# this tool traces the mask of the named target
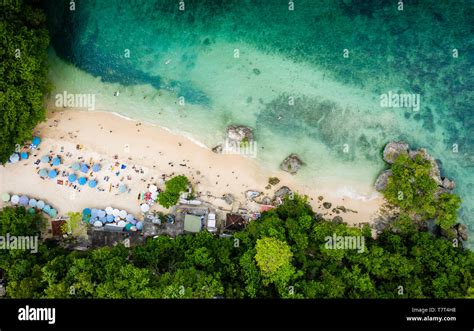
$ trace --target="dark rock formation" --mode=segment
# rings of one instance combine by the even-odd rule
[[[403,142],[389,142],[385,147],[383,153],[383,158],[387,163],[392,164],[395,160],[400,154],[408,151],[409,146],[407,143]]]
[[[331,208],[332,204],[329,202],[324,202],[323,205],[324,208],[329,209]]]
[[[304,165],[304,162],[295,154],[291,154],[286,158],[284,159],[280,166],[281,169],[292,174],[293,174],[297,173],[300,168]]]

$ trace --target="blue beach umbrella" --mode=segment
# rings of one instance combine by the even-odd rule
[[[114,220],[114,216],[112,215],[108,215],[107,214],[106,219],[108,223],[112,223]]]
[[[122,193],[126,192],[127,188],[125,184],[120,184],[119,187],[119,192]]]
[[[29,157],[28,153],[26,152],[22,152],[21,155],[21,159],[28,159]]]
[[[133,225],[136,225],[137,224],[137,220],[135,219],[134,219],[129,222]]]
[[[57,176],[57,172],[54,170],[50,170],[48,173],[48,177],[52,179],[56,178]]]
[[[92,208],[91,211],[91,217],[95,218],[96,216],[97,218],[98,210],[99,209],[94,208]]]
[[[107,219],[106,221],[106,217],[101,217],[103,218],[99,218],[99,221],[102,223],[106,223]]]
[[[20,197],[19,202],[20,205],[27,206],[29,203],[29,198],[26,196],[24,195]]]
[[[85,177],[81,177],[78,179],[78,183],[81,185],[85,185],[87,182],[87,178]]]
[[[95,188],[97,185],[97,181],[93,180],[90,180],[88,184],[90,186],[88,187]]]
[[[32,199],[29,200],[29,206],[32,207],[36,207],[37,205],[37,200],[32,198]]]
[[[36,205],[36,208],[41,209],[43,209],[45,206],[45,202],[41,200],[39,200]]]
[[[89,171],[89,166],[84,163],[81,165],[81,172],[86,173]]]
[[[82,215],[91,215],[91,209],[89,208],[84,208],[82,213],[84,214]]]
[[[59,166],[61,164],[61,160],[60,157],[57,156],[53,158],[52,163],[53,166]]]
[[[32,143],[32,144],[38,146],[40,144],[41,140],[39,137],[35,136],[34,138],[33,136]]]
[[[96,172],[100,171],[101,169],[101,168],[100,164],[96,163],[95,163],[92,168],[93,171]]]
[[[79,171],[81,167],[79,163],[77,162],[76,162],[72,164],[71,168],[75,171]]]
[[[46,169],[41,169],[39,172],[40,177],[44,177],[42,178],[48,177],[48,170]]]
[[[134,216],[132,214],[128,214],[126,217],[126,221],[128,222],[132,222],[134,220]]]
[[[51,218],[55,218],[57,215],[57,211],[55,209],[51,209],[48,213]]]
[[[69,173],[68,180],[71,184],[72,183],[76,181],[77,177],[74,173],[70,174]]]
[[[41,157],[41,162],[45,163],[49,163],[50,161],[50,157],[47,155],[45,155]]]
[[[141,222],[137,222],[136,224],[137,230],[141,230],[143,227],[143,223]]]
[[[49,213],[50,209],[51,211],[51,206],[49,205],[45,205],[42,210],[44,211],[42,212]]]
[[[97,215],[99,218],[102,218],[106,216],[106,212],[103,210],[98,210]]]
[[[13,163],[17,163],[20,159],[20,158],[19,154],[15,153],[11,155],[9,159],[10,162]]]

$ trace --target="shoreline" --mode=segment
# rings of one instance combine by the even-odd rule
[[[130,190],[130,194],[120,195],[101,192],[86,188],[72,200],[68,196],[68,188],[64,187],[58,188],[55,181],[45,181],[38,176],[34,167],[28,165],[33,163],[36,157],[14,164],[8,164],[0,168],[0,181],[3,190],[13,194],[25,194],[48,201],[62,214],[71,211],[79,211],[86,207],[103,207],[110,205],[139,214],[139,204],[136,198],[137,194],[146,190],[147,184],[156,183],[165,174],[166,178],[182,174],[188,177],[203,200],[210,203],[223,210],[233,210],[243,207],[250,208],[256,203],[248,201],[245,195],[246,190],[259,191],[271,198],[276,190],[283,186],[308,197],[308,201],[316,212],[328,219],[339,216],[350,225],[356,226],[360,223],[369,223],[378,216],[378,212],[384,201],[381,196],[373,195],[366,200],[362,197],[354,196],[358,192],[346,183],[338,182],[336,178],[324,186],[308,183],[304,185],[298,182],[297,177],[283,171],[269,171],[258,165],[256,161],[240,155],[214,153],[210,148],[192,138],[155,124],[133,119],[114,112],[98,111],[85,111],[74,109],[54,109],[49,106],[46,121],[38,125],[34,132],[43,139],[37,158],[50,151],[68,153],[75,155],[84,154],[84,158],[101,159],[103,163],[118,161],[144,170],[142,176],[136,176],[130,181],[125,180]],[[231,206],[225,203],[221,196],[229,193],[234,196],[235,202]],[[268,177],[278,177],[281,182],[268,189],[264,188],[268,185]],[[336,213],[331,210],[338,205],[357,212]],[[333,205],[328,209],[322,206],[322,202],[329,202]],[[79,151],[74,148],[78,145],[83,145],[83,150]],[[324,196],[323,200],[319,202],[318,196]],[[71,160],[65,160],[65,167]]]

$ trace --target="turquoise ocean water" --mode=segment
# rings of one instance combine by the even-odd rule
[[[180,10],[179,0],[132,1],[116,0],[76,0],[74,12],[70,10],[70,0],[45,2],[52,39],[50,54],[51,74],[56,92],[96,93],[97,109],[116,112],[135,119],[144,120],[184,133],[211,147],[222,141],[225,127],[231,123],[254,127],[259,150],[256,160],[264,167],[276,169],[283,158],[293,152],[299,154],[308,165],[296,176],[302,181],[317,177],[322,182],[339,178],[354,186],[357,194],[366,195],[383,165],[381,150],[389,140],[403,139],[415,147],[425,147],[441,164],[443,173],[457,182],[457,191],[464,200],[460,216],[474,234],[474,95],[473,48],[474,6],[472,1],[404,1],[402,11],[396,1],[340,0],[294,0],[294,10],[289,10],[289,2],[281,0],[184,0],[184,10]],[[421,99],[419,111],[410,108],[385,108],[380,106],[380,95],[389,92],[419,94]],[[120,97],[112,96],[119,89]],[[178,102],[184,97],[184,106]]]

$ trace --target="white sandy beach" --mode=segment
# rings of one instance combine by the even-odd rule
[[[86,207],[103,208],[110,205],[136,214],[140,214],[138,195],[147,189],[147,185],[152,183],[162,187],[162,176],[186,175],[194,185],[196,192],[200,193],[200,198],[226,210],[252,207],[245,196],[245,191],[250,190],[260,191],[272,199],[275,190],[286,185],[296,192],[307,195],[314,210],[321,213],[330,219],[337,215],[342,217],[348,223],[354,225],[365,222],[369,222],[376,217],[384,199],[379,197],[364,201],[341,195],[345,186],[337,180],[323,187],[308,183],[304,185],[298,182],[294,176],[282,171],[270,172],[263,171],[254,160],[239,155],[217,154],[189,139],[159,127],[123,118],[107,112],[92,112],[62,109],[49,112],[47,120],[36,128],[35,133],[43,139],[39,150],[31,154],[29,159],[0,167],[0,191],[12,194],[25,194],[31,197],[42,199],[57,209],[60,215],[72,211],[80,211]],[[104,170],[92,175],[98,182],[98,188],[81,187],[80,192],[69,187],[58,185],[56,180],[42,179],[38,174],[39,169],[44,168],[43,164],[34,165],[35,161],[45,154],[62,155],[63,163],[58,170],[67,172],[68,167],[80,157],[84,160],[102,163]],[[339,205],[357,211],[337,214],[330,210]],[[236,200],[232,206],[225,203],[221,197],[228,193],[232,194]],[[278,177],[281,182],[270,189],[266,189],[269,177]],[[130,192],[118,193],[116,186],[120,183],[125,183]],[[128,167],[116,175],[118,165],[124,164]],[[333,207],[325,209],[322,205],[324,201],[331,202]],[[115,170],[106,171],[109,166],[115,166]],[[104,181],[104,176],[110,176],[109,182]],[[324,196],[323,202],[318,200],[318,196]],[[81,145],[82,149],[77,149],[77,145]],[[60,175],[57,179],[64,179]]]

